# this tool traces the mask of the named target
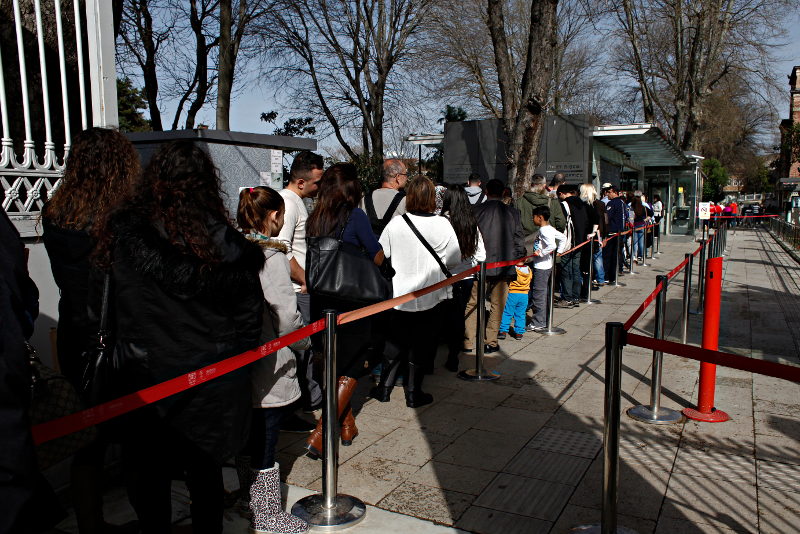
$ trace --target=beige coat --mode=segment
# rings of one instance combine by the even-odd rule
[[[303,327],[302,317],[298,310],[295,293],[291,282],[289,262],[286,256],[287,246],[275,240],[262,241],[253,240],[265,250],[266,263],[259,275],[265,302],[262,332],[259,343],[262,345],[290,333]],[[266,408],[285,406],[300,398],[301,394],[297,377],[295,358],[292,349],[300,351],[310,348],[310,338],[304,338],[255,362],[251,370],[253,407]]]

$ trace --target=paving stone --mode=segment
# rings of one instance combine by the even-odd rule
[[[774,414],[768,414],[759,412],[754,415],[755,429],[756,434],[764,434],[774,436],[791,438],[800,443],[800,421],[796,419]]]
[[[275,454],[275,459],[281,466],[280,473],[282,481],[287,483],[304,487],[309,487],[317,480],[321,478],[322,472],[322,462],[306,457],[300,457],[286,453],[280,452]]]
[[[571,413],[562,408],[547,421],[546,427],[556,429],[586,433],[593,433],[598,436],[602,436],[603,426],[603,416],[595,415],[589,415],[578,413]]]
[[[585,525],[599,524],[601,520],[601,510],[568,504],[549,534],[571,534],[575,527]],[[653,534],[656,522],[623,514],[618,514],[618,525],[632,530],[638,534]]]
[[[565,454],[587,458],[594,458],[602,446],[602,439],[592,434],[545,427],[525,446],[532,448],[561,454]]]
[[[756,444],[755,455],[758,460],[764,460],[796,464],[800,464],[800,451],[798,448],[798,443],[795,439],[779,436],[759,434],[755,436],[756,440]]]
[[[473,426],[474,429],[484,430],[506,434],[511,434],[523,437],[532,438],[551,418],[553,415],[534,411],[500,406],[496,408]]]
[[[473,495],[479,495],[497,474],[496,472],[436,461],[430,461],[408,480],[412,482]]]
[[[735,534],[737,531],[718,525],[714,525],[694,522],[670,517],[661,517],[656,528],[655,534]]]
[[[759,488],[758,497],[760,534],[781,534],[796,533],[800,524],[800,494],[792,492],[787,492],[764,488]]]
[[[492,384],[477,384],[464,381],[465,386],[459,389],[447,397],[446,401],[450,403],[490,409],[494,408],[516,392],[517,388]]]
[[[338,486],[340,491],[357,497],[369,504],[376,504],[398,486],[418,471],[419,467],[367,455],[363,452],[340,466],[338,473]],[[303,486],[316,491],[322,491],[321,478],[312,484]],[[321,462],[317,462],[318,466],[321,470]]]
[[[554,413],[559,409],[562,403],[554,399],[527,396],[514,394],[504,400],[501,406],[512,408],[516,408],[548,413]]]
[[[758,461],[758,480],[760,488],[769,488],[781,491],[787,491],[796,493],[800,493],[800,465],[780,463],[778,462]]]
[[[578,484],[591,463],[591,459],[553,453],[525,447],[522,449],[512,461],[504,468],[503,472],[575,486]]]
[[[478,534],[548,534],[553,524],[551,522],[529,517],[492,510],[475,506],[471,506],[454,526],[461,529]]]
[[[691,476],[736,482],[744,481],[750,484],[756,484],[755,462],[753,458],[726,454],[714,451],[703,451],[694,449],[680,448],[674,472]]]
[[[461,435],[490,413],[490,409],[474,407],[466,407],[446,402],[442,402],[435,405],[414,419],[405,424],[406,427],[442,435],[455,437]]]
[[[437,461],[498,472],[502,470],[505,466],[525,445],[528,438],[473,429],[468,431],[458,438],[450,445],[433,458]]]
[[[474,502],[476,506],[542,519],[546,521],[555,521],[566,504],[574,488],[571,486],[547,481],[501,473],[492,482]]]
[[[379,502],[379,506],[385,509],[434,521],[448,525],[453,525],[469,507],[475,496],[466,494],[418,484],[406,482],[395,489]]]
[[[674,474],[670,480],[662,512],[664,516],[725,527],[740,532],[758,532],[758,510],[756,486],[740,482],[732,482],[678,474]]]
[[[363,451],[367,455],[421,467],[437,454],[449,445],[452,440],[450,436],[441,436],[434,433],[418,431],[406,428],[398,428],[386,436],[377,440]]]

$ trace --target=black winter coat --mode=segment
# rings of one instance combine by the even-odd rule
[[[486,201],[472,206],[482,235],[486,250],[486,263],[517,259],[525,256],[525,238],[519,210],[505,204],[497,198],[491,198]],[[516,277],[515,267],[511,265],[487,270],[487,276],[496,277]]]
[[[170,243],[165,233],[133,211],[118,213],[111,221],[116,241],[113,252],[113,315],[116,321],[115,358],[117,362],[119,395],[128,394],[237,355],[257,345],[262,326],[263,298],[258,275],[265,263],[263,250],[227,224],[210,221],[207,229],[222,253],[222,263],[213,267],[204,266],[200,258],[190,253],[183,253]],[[130,413],[125,422],[125,438],[151,444],[165,438],[187,440],[220,463],[240,452],[248,437],[252,402],[249,368],[242,368]],[[90,318],[97,323],[102,291],[102,270],[94,269],[91,276]]]
[[[85,369],[85,362],[81,355],[89,346],[92,334],[89,329],[87,306],[87,299],[89,291],[89,277],[91,269],[91,257],[94,251],[94,243],[89,233],[82,230],[65,229],[47,219],[43,219],[43,242],[49,257],[54,279],[60,291],[57,348],[58,358],[62,373],[75,384],[79,384]]]

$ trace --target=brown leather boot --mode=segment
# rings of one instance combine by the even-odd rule
[[[340,419],[341,427],[341,444],[344,446],[351,446],[354,438],[358,436],[358,429],[355,422],[352,406],[350,402],[348,402],[344,411]]]
[[[340,419],[345,409],[349,404],[350,399],[357,384],[357,380],[347,377],[340,377],[338,382],[337,401],[337,420]],[[315,429],[307,440],[305,447],[311,455],[318,457],[321,456],[322,444],[322,420],[321,418]],[[354,421],[352,427],[355,428]]]

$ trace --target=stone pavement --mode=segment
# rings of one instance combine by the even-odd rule
[[[567,533],[575,526],[600,520],[604,367],[604,323],[626,320],[655,286],[655,274],[665,274],[697,248],[695,243],[662,241],[660,255],[620,280],[627,286],[603,288],[593,296],[603,303],[556,311],[556,322],[568,332],[562,336],[545,337],[527,333],[522,341],[503,340],[500,352],[486,357],[486,365],[502,377],[493,383],[467,383],[442,368],[445,351],[440,348],[437,371],[424,382],[436,402],[420,409],[406,408],[400,387],[386,405],[365,398],[372,381],[365,377],[354,397],[360,434],[350,447],[340,448],[339,489],[378,507],[369,509],[367,520],[353,532],[474,532],[482,534]],[[758,532],[791,533],[800,531],[800,405],[800,384],[718,367],[716,405],[732,417],[727,423],[705,424],[688,421],[657,427],[622,417],[619,509],[620,524],[641,534]],[[756,358],[799,365],[800,268],[763,229],[729,232],[730,256],[725,258],[720,349]],[[321,463],[303,455],[302,436],[283,434],[277,458],[290,491],[289,502],[321,486]],[[696,401],[698,362],[665,354],[661,405],[680,410]],[[651,351],[628,345],[623,353],[622,408],[649,403]],[[682,274],[677,275],[668,289],[667,328],[671,340],[679,340]],[[186,491],[179,482],[174,487],[177,520],[186,515]],[[690,316],[689,343],[699,344],[703,316]],[[634,331],[653,334],[652,305],[634,327]],[[231,511],[225,532],[246,532],[246,525]],[[461,369],[474,367],[474,356],[462,355]],[[64,531],[75,532],[68,520],[59,527]],[[226,476],[234,486],[235,473],[228,468]]]

